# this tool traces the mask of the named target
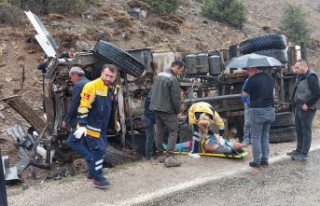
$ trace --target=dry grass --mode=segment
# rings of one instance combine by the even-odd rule
[[[21,55],[20,54],[17,58],[17,61],[25,61],[25,57]]]
[[[63,15],[55,13],[50,13],[49,15],[48,13],[48,18],[51,20],[62,20],[66,18],[63,16]]]
[[[174,32],[178,33],[180,32],[179,25],[177,23],[169,21],[166,21],[161,18],[153,18],[149,23],[152,25],[157,27],[163,30],[170,30]]]
[[[189,47],[183,48],[182,48],[178,46],[176,49],[177,52],[191,52],[195,49]]]
[[[150,11],[153,9],[147,4],[138,0],[131,0],[127,2],[127,5],[132,8],[139,8]]]
[[[147,32],[145,30],[141,29],[139,29],[138,32],[141,37],[143,37],[147,35]]]
[[[209,45],[206,43],[204,43],[200,41],[201,42],[196,43],[196,49],[197,49],[201,51],[207,51],[209,49]]]
[[[182,25],[183,28],[190,29],[194,29],[195,27],[194,23],[189,21],[185,21]]]
[[[176,22],[176,23],[180,25],[185,21],[185,17],[177,15],[171,15],[167,16],[163,16],[162,19],[166,21]]]
[[[60,30],[53,33],[54,39],[56,39],[60,42],[63,47],[68,48],[75,47],[75,44],[79,37],[75,32],[66,29],[64,30]]]
[[[4,3],[0,2],[0,24],[8,25],[13,26],[20,26],[24,24],[25,22],[25,16],[22,11],[18,8],[8,3]]]
[[[23,50],[24,50],[28,53],[42,52],[42,48],[40,46],[37,42],[33,42],[33,43],[26,44],[23,48]]]
[[[121,28],[130,27],[131,27],[134,19],[130,16],[126,15],[119,15],[115,17],[115,21],[117,22],[117,26]]]
[[[96,18],[101,20],[106,17],[109,17],[110,16],[109,12],[102,11],[98,11],[97,16]]]
[[[118,36],[122,34],[122,30],[118,28],[115,28],[113,32],[114,37],[115,36]]]

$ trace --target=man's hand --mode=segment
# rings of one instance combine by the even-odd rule
[[[80,139],[83,135],[86,136],[87,135],[87,131],[86,127],[79,127],[74,133],[75,137],[78,139]]]
[[[305,104],[303,104],[302,109],[303,111],[307,111],[308,110],[308,106]]]
[[[67,129],[67,124],[64,120],[61,125],[61,128]]]

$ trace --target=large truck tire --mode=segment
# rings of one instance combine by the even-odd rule
[[[296,140],[296,134],[295,127],[285,127],[283,128],[271,128],[269,134],[269,142],[272,143],[290,142]]]
[[[295,125],[295,121],[294,114],[291,112],[283,112],[279,113],[276,113],[276,117],[274,122],[272,123],[271,128],[282,127],[294,126]]]
[[[115,65],[122,71],[126,73],[135,77],[137,77],[141,76],[145,68],[145,66],[135,58],[133,56],[114,45],[106,41],[100,40],[100,41],[96,43],[93,49],[93,53],[98,56],[103,58],[107,61]]]
[[[241,53],[244,54],[254,53],[258,51],[264,50],[275,49],[285,49],[286,47],[287,42],[286,40],[286,36],[282,34],[276,34],[275,33],[271,34],[261,35],[241,42],[239,48]]]
[[[268,56],[275,58],[280,61],[280,62],[284,64],[288,62],[288,57],[287,50],[283,49],[270,49],[268,50],[263,50],[255,52],[257,54]]]

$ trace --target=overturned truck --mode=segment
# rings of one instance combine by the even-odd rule
[[[233,135],[241,140],[243,127],[243,105],[240,98],[240,94],[243,83],[247,77],[246,71],[240,68],[225,68],[225,63],[232,58],[241,54],[256,53],[274,57],[283,63],[286,67],[266,69],[272,74],[275,81],[274,93],[276,104],[276,120],[271,127],[270,136],[270,142],[280,142],[291,141],[295,139],[293,114],[290,110],[290,100],[295,84],[295,76],[291,70],[291,66],[297,58],[304,57],[303,49],[297,46],[288,46],[285,35],[279,34],[266,34],[249,39],[237,45],[232,45],[229,49],[206,52],[178,53],[153,51],[149,49],[141,49],[125,51],[106,41],[101,40],[96,43],[92,50],[84,52],[76,52],[73,59],[59,59],[56,52],[58,47],[51,36],[37,16],[30,12],[25,12],[38,34],[35,36],[39,44],[50,58],[44,78],[43,92],[45,109],[46,121],[36,115],[18,95],[3,99],[27,120],[31,126],[28,132],[28,137],[22,139],[29,146],[24,149],[29,159],[26,164],[30,164],[45,169],[50,169],[54,161],[69,162],[77,157],[68,146],[66,140],[70,131],[61,128],[61,123],[66,114],[73,85],[69,80],[68,74],[71,67],[76,66],[83,68],[88,78],[92,80],[100,76],[100,71],[103,64],[113,64],[119,68],[120,74],[118,81],[121,85],[117,105],[118,119],[122,129],[118,132],[111,129],[107,132],[112,146],[108,147],[105,161],[112,165],[118,164],[124,161],[135,159],[144,151],[144,140],[145,136],[141,122],[144,100],[152,85],[153,78],[164,69],[169,67],[172,61],[177,58],[182,59],[186,65],[184,73],[180,78],[181,94],[183,98],[182,114],[185,114],[192,103],[200,101],[206,101],[212,104],[219,113],[225,122],[228,137]],[[181,120],[179,138],[191,138],[191,131],[185,123]],[[42,151],[42,155],[39,159],[39,151]]]

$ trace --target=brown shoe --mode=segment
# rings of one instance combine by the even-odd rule
[[[165,159],[164,164],[166,167],[176,167],[181,165],[182,163],[181,161],[177,159],[174,155],[171,155],[169,156]]]
[[[162,155],[158,157],[159,164],[160,163],[164,163],[167,157],[166,155]]]

